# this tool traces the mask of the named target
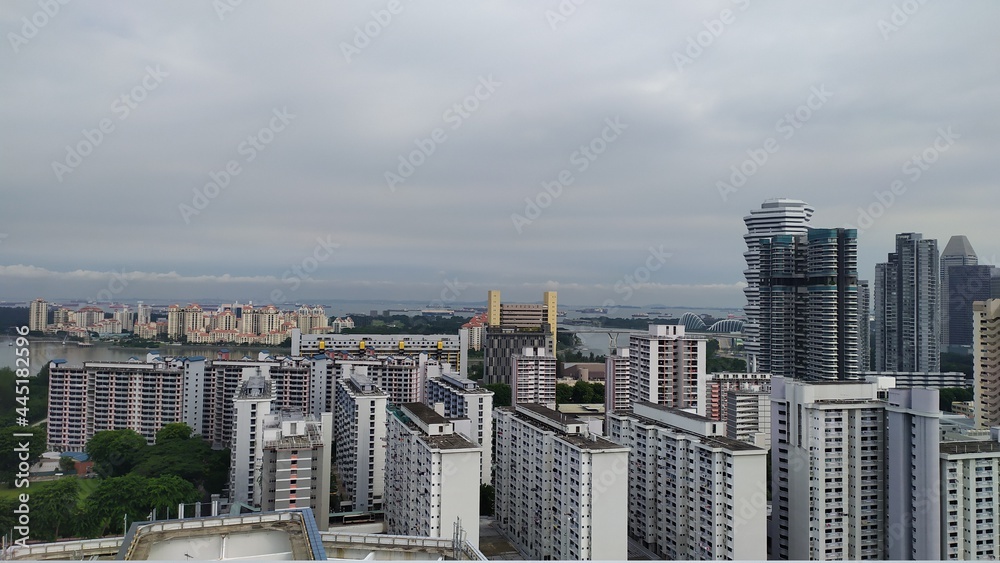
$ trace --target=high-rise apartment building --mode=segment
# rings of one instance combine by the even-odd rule
[[[526,347],[518,354],[512,356],[511,363],[513,369],[511,380],[512,403],[531,403],[548,405],[554,409],[555,403],[556,375],[556,358],[540,347],[536,348]]]
[[[84,306],[75,312],[75,325],[82,328],[88,328],[97,326],[99,322],[104,321],[104,311],[100,307],[92,306]]]
[[[45,331],[48,325],[47,321],[48,315],[48,303],[44,300],[39,298],[32,301],[29,306],[29,321],[28,326],[30,331],[37,331],[41,332]]]
[[[951,284],[951,275],[950,268],[954,266],[973,266],[978,264],[978,258],[968,238],[963,235],[955,235],[950,238],[940,257],[940,309],[941,337],[940,346],[943,351],[948,351],[951,344],[951,304],[953,292]],[[985,298],[989,298],[988,294]]]
[[[706,385],[704,389],[704,401],[706,405],[705,416],[713,420],[727,422],[728,394],[733,391],[760,392],[770,393],[771,375],[766,373],[718,372],[707,374],[706,379]]]
[[[806,379],[856,379],[858,371],[858,334],[857,235],[854,229],[808,229],[804,235],[779,235],[757,239],[756,252],[757,265],[756,278],[760,285],[756,288],[757,370],[779,376]]]
[[[386,490],[385,509],[386,533],[451,538],[455,536],[455,527],[459,526],[468,542],[477,548],[479,544],[479,504],[481,453],[479,446],[457,433],[454,424],[423,403],[410,403],[389,407],[385,479],[389,485]]]
[[[336,512],[361,512],[382,510],[385,492],[386,412],[389,395],[381,390],[368,378],[361,375],[348,375],[337,382],[335,422],[336,426],[336,466],[339,479],[340,506],[334,507]]]
[[[151,445],[155,440],[156,432],[166,424],[183,422],[182,400],[185,383],[184,370],[179,364],[161,361],[145,362],[87,362],[83,367],[66,365],[65,360],[53,360],[49,365],[48,443],[50,448],[60,451],[83,451],[85,444],[98,432],[106,430],[131,429],[144,436]]]
[[[747,299],[745,310],[747,319],[744,327],[745,343],[749,371],[765,371],[758,364],[758,358],[761,352],[760,312],[760,240],[783,235],[789,236],[802,235],[807,232],[809,222],[814,212],[814,208],[802,201],[790,199],[771,199],[764,202],[759,209],[751,210],[750,214],[743,218],[748,232],[743,236],[748,250],[743,254],[748,268],[744,271],[747,283],[744,292]]]
[[[175,304],[167,308],[167,338],[178,340],[186,336],[190,333],[201,331],[205,328],[205,317],[203,309],[198,304],[190,304],[185,307]]]
[[[518,404],[494,410],[495,426],[497,431],[494,475],[496,524],[511,542],[531,560],[625,560],[628,556],[628,480],[629,452],[628,448],[590,434],[584,421],[539,405]]]
[[[941,552],[925,559],[950,560],[992,560],[1000,556],[1000,522],[997,518],[997,511],[1000,506],[1000,445],[994,436],[991,440],[942,442],[940,446],[940,471],[941,485],[935,489],[939,494],[941,509],[940,517],[941,523],[938,541]]]
[[[989,299],[991,300],[974,303],[973,347],[975,390],[975,413],[977,426],[984,428],[1000,425],[1000,299]]]
[[[698,399],[704,397],[707,383],[706,362],[706,343],[704,339],[685,334],[684,325],[650,325],[648,334],[634,333],[630,335],[630,393],[632,404],[641,401],[683,409],[696,409],[698,414],[705,415],[707,405]]]
[[[296,328],[291,330],[291,356],[309,356],[324,354],[337,359],[364,359],[374,356],[427,354],[429,358],[440,363],[448,363],[456,370],[464,375],[467,364],[468,331],[461,331],[456,335],[377,335],[355,334],[306,334]]]
[[[482,452],[480,474],[481,483],[488,484],[492,483],[493,421],[493,392],[479,386],[476,381],[470,380],[452,372],[446,372],[437,377],[428,377],[425,384],[424,402],[436,410],[439,406],[444,412],[439,413],[456,423],[456,431],[462,434],[471,441],[479,445]],[[454,419],[461,419],[464,425]]]
[[[69,366],[63,359],[50,362],[50,427],[49,441],[52,447],[64,451],[78,451],[97,431],[133,428],[152,441],[158,428],[169,422],[184,422],[216,448],[228,447],[232,440],[235,409],[233,400],[244,383],[253,376],[259,376],[270,382],[274,409],[297,410],[318,416],[321,412],[332,412],[332,397],[333,387],[326,388],[326,382],[333,379],[331,360],[325,356],[314,358],[271,357],[266,351],[259,354],[257,360],[207,360],[202,356],[179,357],[161,356],[158,351],[150,351],[144,361],[116,362],[86,362],[81,366]]]
[[[631,386],[630,363],[630,349],[626,347],[611,348],[605,362],[606,369],[605,386],[605,413],[631,410],[632,403],[630,398]]]
[[[770,391],[732,390],[726,393],[726,416],[724,420],[726,427],[726,436],[731,439],[751,444],[766,449],[770,449],[770,418],[771,414],[770,405]]]
[[[128,305],[123,305],[115,309],[114,316],[115,321],[119,322],[121,326],[121,330],[129,332],[133,332],[134,328],[134,321],[135,317],[133,312]]]
[[[151,307],[147,305],[142,301],[137,302],[136,324],[142,325],[151,323]]]
[[[315,517],[318,529],[324,531],[329,528],[330,478],[333,417],[332,413],[324,413],[321,421],[301,413],[283,411],[266,417],[263,432],[263,442],[260,472],[261,501],[259,506],[262,512],[310,507]]]
[[[608,436],[612,441],[630,449],[627,473],[629,486],[628,535],[664,560],[764,560],[767,554],[766,450],[724,437],[725,427],[723,423],[672,408],[640,402],[633,405],[633,412],[607,413]]]
[[[876,265],[875,293],[875,371],[926,372],[940,372],[940,338],[941,332],[939,294],[939,258],[936,239],[923,239],[920,233],[904,233],[896,235],[896,251],[889,254],[887,262]]]
[[[261,506],[263,497],[260,467],[263,460],[264,432],[266,418],[270,415],[273,398],[270,381],[256,374],[243,382],[234,398],[234,417],[231,423],[233,427],[230,448],[231,455],[229,489],[231,503],[240,503],[250,506]]]
[[[937,389],[913,388],[909,389],[889,389],[886,410],[885,456],[887,464],[887,479],[886,496],[888,525],[886,531],[889,539],[886,546],[888,560],[933,560],[941,557],[941,529],[942,507],[940,461],[940,413]]]
[[[874,383],[839,381],[809,382],[775,376],[772,380],[771,450],[772,454],[772,512],[769,521],[770,559],[793,560],[864,559],[885,559],[887,538],[886,523],[885,402],[878,400],[878,386]]]
[[[343,378],[353,374],[359,374],[371,380],[374,385],[388,394],[390,403],[397,404],[420,402],[424,393],[423,384],[429,376],[439,376],[444,366],[430,359],[425,354],[417,355],[401,355],[370,357],[370,359],[348,359],[335,361],[339,378]]]

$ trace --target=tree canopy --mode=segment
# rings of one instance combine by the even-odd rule
[[[103,477],[120,476],[128,473],[145,457],[147,447],[146,438],[130,429],[97,432],[86,445],[86,450],[94,464],[95,471]]]
[[[512,402],[512,391],[509,385],[501,383],[483,385],[484,387],[494,393],[493,402],[494,408],[498,407],[511,406]]]
[[[162,427],[156,434],[155,444],[159,445],[171,440],[188,440],[194,431],[185,423],[169,423]]]

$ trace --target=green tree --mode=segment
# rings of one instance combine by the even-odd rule
[[[484,385],[484,387],[494,393],[493,402],[493,406],[496,407],[511,406],[512,396],[511,386],[501,383]]]
[[[18,418],[22,416],[17,409],[26,409],[27,414],[26,418],[28,423],[32,424],[42,420],[47,416],[48,386],[48,366],[44,365],[36,376],[19,377],[14,370],[6,367],[0,369],[0,389],[4,390],[0,395],[0,427],[12,426],[18,423]],[[27,379],[27,384],[22,382]]]
[[[194,431],[185,423],[169,423],[162,427],[156,434],[155,443],[158,445],[170,440],[188,440]]]
[[[939,407],[942,412],[952,412],[952,403],[958,401],[969,401],[974,400],[974,388],[941,388],[939,391]]]
[[[579,404],[584,404],[593,402],[593,390],[590,383],[582,380],[577,380],[573,387],[572,398],[572,403]]]
[[[59,462],[59,466],[61,471],[65,473],[75,473],[76,469],[76,461],[72,457],[66,456],[61,456]]]
[[[195,487],[189,482],[176,475],[165,475],[157,478],[151,479],[147,482],[146,499],[151,513],[155,508],[157,517],[168,517],[172,512],[176,517],[178,504],[198,502],[202,496]]]
[[[145,438],[133,430],[115,430],[97,432],[86,445],[86,451],[94,462],[94,470],[103,477],[128,474],[144,457],[148,447]]]
[[[213,450],[208,442],[197,436],[186,439],[177,439],[160,441],[149,448],[145,456],[133,469],[133,473],[151,478],[172,475],[180,477],[207,494],[221,493],[228,478],[229,460],[228,450],[221,451]]]
[[[31,494],[31,502],[32,536],[41,539],[54,540],[61,537],[60,530],[64,532],[68,529],[72,529],[77,516],[77,507],[80,488],[79,480],[75,477],[64,477]]]
[[[595,382],[591,384],[593,392],[592,402],[604,402],[605,396],[605,386],[603,383]]]
[[[16,483],[18,474],[22,463],[26,463],[30,466],[35,463],[46,450],[46,432],[44,428],[38,427],[22,427],[17,425],[0,428],[0,482],[11,484]],[[14,434],[31,434],[31,438],[15,437]],[[28,446],[25,451],[23,446]],[[22,460],[22,456],[28,458]]]
[[[130,474],[120,477],[103,478],[96,490],[86,499],[86,506],[88,517],[99,520],[100,536],[109,533],[124,533],[124,520],[127,516],[129,522],[146,519],[151,508],[147,500],[149,482],[148,478],[134,474]]]
[[[573,397],[574,387],[567,384],[561,383],[556,383],[556,404],[567,404],[573,402]]]

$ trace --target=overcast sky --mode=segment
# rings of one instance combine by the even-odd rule
[[[650,2],[270,2],[69,2],[0,4],[4,44],[0,48],[0,300],[60,297],[183,300],[223,298],[294,302],[323,298],[482,301],[488,288],[502,289],[504,300],[537,301],[545,289],[557,289],[564,304],[743,306],[743,216],[769,197],[804,199],[816,208],[814,227],[858,226],[861,277],[871,277],[902,231],[918,231],[944,245],[953,234],[967,234],[983,263],[995,263],[1000,252],[997,222],[997,141],[1000,130],[1000,4],[986,0],[957,3],[760,1]],[[859,208],[875,213],[859,223]]]

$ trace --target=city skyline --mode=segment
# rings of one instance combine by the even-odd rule
[[[111,292],[115,300],[243,299],[281,304],[329,298],[478,301],[491,288],[518,302],[533,302],[541,291],[557,290],[564,304],[743,306],[742,216],[768,198],[803,199],[816,209],[813,225],[858,228],[859,278],[874,279],[874,267],[893,247],[895,233],[918,232],[942,242],[966,234],[985,265],[998,263],[1000,244],[991,231],[992,146],[1000,78],[980,69],[996,67],[1000,40],[990,26],[998,6],[870,3],[804,6],[789,2],[762,5],[736,0],[704,4],[643,4],[632,10],[576,2],[452,7],[445,11],[399,2],[363,6],[184,4],[170,7],[60,4],[53,15],[33,3],[0,9],[8,40],[0,69],[10,80],[0,99],[4,205],[0,209],[0,277],[5,301]],[[56,102],[53,92],[74,92]]]

